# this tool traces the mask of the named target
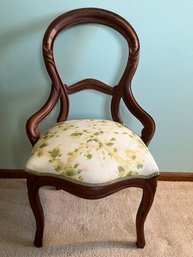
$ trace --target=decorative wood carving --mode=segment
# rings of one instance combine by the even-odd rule
[[[43,54],[45,65],[52,82],[51,94],[46,103],[40,110],[31,117],[27,123],[27,132],[32,144],[35,144],[39,138],[38,124],[49,114],[56,105],[59,98],[61,103],[59,116],[57,121],[63,121],[68,118],[69,104],[69,100],[68,95],[87,89],[93,89],[112,96],[111,107],[112,120],[123,123],[119,110],[120,100],[123,99],[127,107],[130,111],[144,126],[141,135],[142,140],[147,144],[150,142],[155,130],[155,124],[151,116],[144,111],[137,103],[132,93],[131,82],[136,70],[138,64],[140,47],[137,35],[131,25],[124,19],[118,15],[102,9],[92,8],[82,8],[84,9],[75,10],[68,12],[60,16],[51,23],[44,36],[43,45]],[[96,23],[106,25],[116,30],[126,39],[129,49],[129,57],[123,74],[117,86],[107,85],[100,81],[93,79],[86,79],[69,86],[63,83],[56,67],[54,59],[53,48],[55,39],[60,32],[66,29],[79,24],[84,24],[87,23]]]

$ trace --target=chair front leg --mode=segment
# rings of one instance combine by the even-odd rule
[[[34,241],[34,245],[37,247],[42,247],[43,234],[44,228],[44,215],[40,199],[39,194],[39,189],[40,187],[38,182],[39,178],[38,176],[33,175],[29,174],[27,180],[28,196],[30,205],[34,215],[36,223],[36,232]]]
[[[153,179],[149,179],[145,180],[145,183],[143,189],[143,193],[141,202],[137,213],[136,220],[136,224],[137,240],[136,244],[138,248],[144,248],[145,244],[144,228],[144,224],[147,216],[149,212],[153,202],[156,190],[157,182],[157,178],[151,178]]]

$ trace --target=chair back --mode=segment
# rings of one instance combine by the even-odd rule
[[[120,16],[112,12],[103,9],[93,8],[84,8],[79,9],[73,10],[63,14],[57,18],[50,24],[45,33],[43,41],[43,55],[46,68],[52,82],[51,92],[49,98],[43,107],[28,120],[27,125],[27,133],[32,144],[34,144],[39,139],[39,131],[37,127],[38,123],[46,117],[52,110],[60,98],[60,112],[57,121],[59,122],[67,120],[69,109],[69,95],[73,94],[82,90],[93,89],[112,96],[111,103],[111,114],[113,120],[122,123],[119,107],[121,98],[129,110],[144,126],[141,133],[141,137],[146,144],[149,143],[154,133],[155,128],[155,124],[151,116],[144,111],[138,104],[133,96],[131,88],[131,82],[137,67],[139,58],[139,48],[140,50],[139,41],[136,32],[126,20]],[[72,85],[66,85],[62,80],[55,63],[53,47],[56,37],[64,30],[77,25],[89,23],[96,23],[111,27],[122,35],[127,41],[129,52],[127,63],[123,73],[117,85],[112,86],[93,78],[88,78],[80,81]]]

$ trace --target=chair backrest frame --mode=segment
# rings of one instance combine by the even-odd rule
[[[142,140],[148,145],[155,131],[155,124],[151,116],[144,111],[139,105],[132,94],[131,86],[131,82],[137,68],[139,57],[140,46],[138,37],[135,31],[129,23],[122,17],[112,12],[103,9],[93,8],[83,8],[81,9],[73,10],[63,14],[54,20],[49,26],[45,33],[42,47],[44,60],[46,68],[52,82],[51,92],[47,101],[41,109],[28,119],[26,126],[27,134],[33,146],[39,138],[40,133],[38,128],[38,124],[52,111],[59,99],[60,99],[60,112],[57,121],[59,122],[67,120],[69,109],[69,99],[68,95],[87,89],[94,89],[112,96],[111,107],[112,120],[122,123],[122,119],[120,113],[119,108],[121,97],[130,111],[143,125],[141,136]],[[58,34],[62,31],[73,26],[81,24],[87,24],[90,23],[95,23],[108,26],[119,32],[127,41],[129,49],[128,61],[122,76],[118,84],[114,86],[110,86],[96,79],[86,79],[69,86],[63,83],[55,64],[53,49],[55,40]]]

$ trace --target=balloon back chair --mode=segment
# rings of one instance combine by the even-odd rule
[[[152,205],[157,185],[157,178],[159,174],[157,165],[147,147],[154,133],[155,128],[155,124],[151,116],[144,111],[137,103],[132,93],[131,86],[131,82],[137,67],[139,56],[139,41],[135,31],[127,21],[118,15],[106,10],[94,8],[84,8],[67,12],[55,19],[49,26],[44,36],[43,43],[43,56],[46,68],[52,82],[50,95],[47,101],[40,110],[28,119],[26,126],[27,133],[30,141],[33,146],[32,153],[26,164],[28,193],[29,200],[36,222],[36,231],[34,243],[35,247],[42,247],[43,234],[44,228],[44,216],[39,194],[39,189],[44,186],[52,186],[58,189],[64,190],[76,196],[88,199],[97,199],[105,197],[128,187],[137,187],[143,190],[141,202],[136,217],[136,221],[137,247],[142,248],[145,246],[144,230],[144,223],[148,213]],[[108,26],[119,32],[127,40],[129,51],[129,55],[125,70],[118,84],[113,86],[110,86],[98,80],[89,78],[80,81],[72,85],[67,85],[63,83],[55,64],[53,52],[54,41],[59,33],[75,25],[87,23],[96,23]],[[69,108],[69,95],[87,89],[96,90],[112,96],[111,103],[111,108],[112,120],[92,119],[67,120]],[[128,109],[143,125],[141,136],[139,136],[123,124],[119,109],[121,98]],[[56,123],[44,133],[40,133],[38,125],[53,109],[56,105],[60,101],[60,112]]]

